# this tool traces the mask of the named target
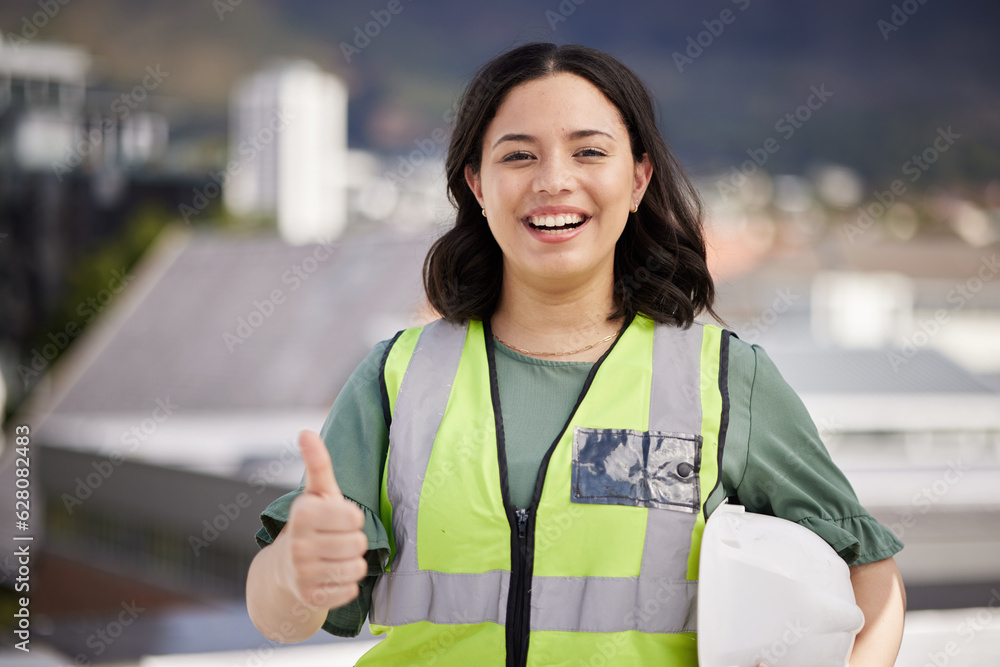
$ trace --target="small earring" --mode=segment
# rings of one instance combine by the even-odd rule
[[[485,208],[482,208],[482,213],[483,217],[487,217],[486,215]]]
[[[630,210],[634,213],[637,212],[638,206],[638,202],[633,202],[633,206]]]

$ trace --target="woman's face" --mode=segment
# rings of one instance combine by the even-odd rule
[[[524,83],[510,90],[484,135],[481,167],[477,175],[467,166],[465,177],[487,215],[488,224],[504,255],[504,276],[555,286],[565,286],[596,275],[613,276],[615,243],[621,235],[634,202],[641,200],[652,172],[649,160],[634,162],[627,130],[615,106],[590,82],[574,74],[560,73]]]

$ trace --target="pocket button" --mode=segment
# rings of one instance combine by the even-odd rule
[[[686,478],[690,476],[693,472],[693,466],[686,461],[683,461],[677,465],[677,474],[682,478]]]

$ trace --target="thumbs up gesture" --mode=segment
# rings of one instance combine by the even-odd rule
[[[361,509],[342,495],[336,481],[331,460],[323,440],[314,431],[304,430],[299,435],[299,444],[305,467],[305,489],[292,503],[288,521],[281,533],[286,551],[284,583],[301,603],[311,609],[329,609],[342,606],[357,597],[359,590],[358,582],[368,573],[367,563],[363,557],[368,547],[368,541],[363,531],[364,515]]]

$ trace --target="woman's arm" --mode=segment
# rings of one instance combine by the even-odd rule
[[[297,642],[308,638],[321,628],[329,609],[342,606],[359,595],[358,581],[367,575],[368,567],[364,557],[369,542],[363,531],[364,515],[358,507],[343,497],[336,482],[331,460],[323,440],[314,431],[301,431],[299,442],[305,467],[305,490],[293,501],[288,522],[272,544],[264,548],[252,561],[248,574],[246,591],[248,612],[256,628],[269,639],[282,642]]]
[[[895,561],[892,557],[870,563],[850,567],[850,575],[857,605],[862,609],[865,619],[865,625],[857,637],[850,661],[850,667],[891,667],[894,663],[901,643],[906,605],[905,589]]]
[[[335,636],[352,637],[359,634],[367,617],[372,590],[389,554],[389,539],[374,508],[379,508],[381,475],[388,446],[388,430],[380,386],[380,368],[390,340],[377,343],[348,379],[332,406],[320,432],[337,477],[333,483],[348,493],[349,504],[362,511],[363,533],[368,541],[367,570],[359,568],[366,576],[360,581],[361,595],[344,605],[353,595],[337,600],[332,597],[313,607],[332,606],[321,615],[298,600],[292,585],[292,555],[289,540],[303,534],[303,511],[316,502],[307,499],[305,508],[299,500],[309,495],[301,488],[281,496],[270,504],[261,515],[263,526],[255,536],[262,549],[251,564],[247,584],[248,609],[256,626],[268,637],[285,642],[297,641],[314,634],[320,626]],[[326,544],[320,553],[323,558],[333,558],[337,545]],[[355,594],[358,586],[351,580],[345,588]],[[336,541],[335,536],[328,534],[323,539]],[[329,515],[329,510],[321,510],[320,515]],[[300,558],[305,555],[299,546]]]
[[[284,643],[299,642],[312,636],[320,629],[327,615],[327,610],[306,607],[281,580],[280,573],[287,568],[286,564],[291,558],[287,555],[288,537],[282,531],[273,543],[259,552],[252,561],[248,573],[246,592],[248,612],[256,628],[268,639]]]

